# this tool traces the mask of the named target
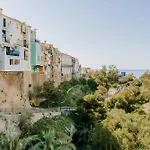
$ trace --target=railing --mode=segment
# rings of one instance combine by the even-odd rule
[[[61,107],[47,108],[37,108],[34,107],[30,108],[1,108],[0,110],[0,114],[4,114],[8,115],[15,114],[20,114],[25,111],[33,113],[45,113],[58,112],[62,112],[60,113],[68,111],[73,111],[77,108],[73,107]]]

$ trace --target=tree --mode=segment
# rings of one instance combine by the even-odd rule
[[[34,116],[33,115],[32,113],[27,111],[23,111],[19,119],[19,123],[18,126],[21,131],[22,135],[26,135],[27,134],[31,131],[32,125],[32,119],[30,119]]]
[[[84,78],[79,78],[79,80],[82,85],[86,85],[87,83],[86,79]]]
[[[140,115],[137,113],[130,113],[126,114],[125,111],[116,109],[111,110],[113,111],[107,113],[107,117],[106,119],[102,121],[102,127],[100,122],[99,124],[99,127],[96,128],[93,133],[94,144],[98,145],[101,144],[107,143],[108,146],[111,146],[114,142],[114,138],[117,143],[117,146],[119,143],[119,149],[121,148],[122,150],[127,149],[125,150],[142,149],[150,149],[150,143],[149,139],[150,133],[150,123],[149,119],[144,116],[146,115]],[[105,129],[109,130],[109,131],[113,137],[113,139],[109,137],[110,139],[109,141],[106,137],[106,132],[104,132],[104,137],[102,132],[101,129]],[[96,137],[99,136],[99,138]]]
[[[94,91],[96,90],[98,85],[97,84],[93,78],[89,78],[87,81],[87,83],[91,90]]]
[[[87,146],[89,144],[90,140],[89,136],[92,130],[94,123],[94,121],[101,120],[105,118],[106,111],[104,105],[105,104],[101,101],[98,101],[95,96],[96,95],[90,94],[85,96],[83,97],[85,98],[80,99],[77,104],[77,110],[71,114],[71,116],[73,119],[75,123],[77,131],[75,133],[73,137],[73,141],[76,146],[81,150],[82,149],[84,150]]]
[[[13,139],[10,138],[5,136],[5,134],[0,133],[0,148],[6,150],[52,150],[74,150],[76,149],[74,145],[72,143],[72,137],[75,131],[75,128],[73,122],[68,116],[63,115],[61,116],[60,116],[52,118],[43,118],[34,123],[34,124],[35,125],[31,126],[31,130],[27,130],[28,134],[27,134],[23,131],[21,134]],[[24,127],[24,125],[22,125],[21,123],[21,127]],[[28,122],[26,118],[24,119]],[[27,124],[25,124],[26,127]]]
[[[119,76],[119,71],[116,66],[112,65],[110,65],[108,69],[107,76],[109,83],[109,84],[114,85],[112,84],[118,83],[119,78],[120,74]]]
[[[40,107],[42,107],[46,108],[52,106],[58,106],[62,100],[64,96],[62,92],[63,91],[58,90],[58,88],[54,87],[54,86],[53,82],[49,81],[45,81],[47,82],[44,82],[42,86],[35,86],[34,89],[34,95],[39,98],[43,98],[44,100],[44,101],[40,103]]]
[[[96,99],[99,101],[104,101],[105,99],[105,94],[107,93],[107,89],[106,88],[102,86],[98,86],[96,91],[94,95],[95,95]]]
[[[107,108],[111,109],[116,108],[122,109],[129,113],[135,111],[139,111],[138,109],[142,110],[141,109],[143,104],[148,103],[146,102],[150,102],[150,97],[149,90],[148,90],[144,88],[143,90],[143,87],[135,86],[129,85],[131,86],[129,86],[125,88],[121,91],[113,96],[105,100]]]
[[[110,129],[105,128],[100,122],[98,123],[96,123],[95,127],[91,135],[91,150],[121,150],[121,148],[117,142],[116,138],[115,138],[109,130]]]
[[[9,148],[9,141],[7,137],[4,133],[0,133],[0,149],[3,150],[9,150],[10,146]]]
[[[103,86],[108,89],[114,84],[117,83],[119,83],[119,72],[117,68],[115,66],[111,65],[108,67],[108,70],[106,66],[102,66],[102,69],[98,71],[95,72],[94,77],[95,80],[97,84]]]

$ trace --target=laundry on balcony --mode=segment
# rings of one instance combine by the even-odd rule
[[[6,47],[6,55],[15,56],[19,56],[19,50],[15,49],[11,49],[8,47]]]

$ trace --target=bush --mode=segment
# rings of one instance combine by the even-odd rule
[[[73,86],[81,84],[80,80],[74,79],[72,79],[68,82]]]
[[[44,100],[41,104],[40,102],[40,107],[42,107],[47,108],[53,106],[58,106],[61,102],[63,99],[64,95],[62,91],[57,88],[55,88],[53,82],[49,81],[46,81],[42,86],[38,86],[34,87],[34,95],[39,98],[43,98]]]
[[[21,130],[23,134],[28,134],[31,130],[32,124],[32,120],[30,119],[34,116],[33,115],[32,113],[27,111],[23,111],[21,114],[20,119],[19,117],[19,122],[18,126],[20,130]]]
[[[80,78],[79,80],[82,85],[86,85],[87,83],[86,79],[84,78]]]
[[[10,149],[9,145],[9,141],[7,137],[4,133],[0,133],[0,149],[3,150],[9,150]]]
[[[91,78],[87,80],[87,83],[91,90],[94,91],[96,90],[98,85],[97,84],[93,78]]]

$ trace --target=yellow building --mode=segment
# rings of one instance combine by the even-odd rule
[[[58,49],[58,48],[53,47],[51,52],[52,56],[51,54],[50,67],[50,78],[55,84],[57,86],[61,83],[62,79],[61,81],[61,74],[62,76],[61,71],[61,54],[59,50]]]
[[[46,42],[41,42],[41,48],[42,54],[43,68],[43,72],[49,76],[47,77],[50,77],[50,73],[51,67],[50,66],[51,62],[51,58],[52,54],[53,45],[48,43],[45,41]]]

